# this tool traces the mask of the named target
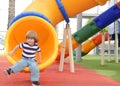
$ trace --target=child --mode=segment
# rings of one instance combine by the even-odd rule
[[[15,52],[15,51],[19,49],[23,49],[22,54],[22,59],[15,64],[11,67],[10,67],[6,70],[3,72],[8,76],[12,73],[16,73],[20,71],[25,67],[29,67],[31,75],[32,86],[40,86],[39,82],[39,78],[40,74],[39,69],[36,63],[35,58],[35,53],[38,52],[38,64],[40,64],[41,60],[41,55],[39,45],[38,47],[37,42],[39,41],[38,38],[37,34],[33,31],[31,30],[27,32],[26,37],[26,42],[21,43],[14,48],[13,50],[8,53],[8,55],[12,56]]]

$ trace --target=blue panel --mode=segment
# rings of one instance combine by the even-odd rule
[[[104,28],[113,22],[120,17],[120,9],[117,5],[116,3],[115,5],[110,8],[106,11],[97,17],[93,20],[100,29],[103,29]]]
[[[45,16],[44,15],[37,12],[31,11],[29,12],[24,12],[13,18],[11,22],[9,23],[8,27],[12,25],[15,21],[23,17],[30,16],[35,16],[40,17],[44,19],[50,23],[51,23],[49,19]]]
[[[61,2],[61,0],[56,0],[56,1],[61,12],[66,22],[69,23],[69,18]]]

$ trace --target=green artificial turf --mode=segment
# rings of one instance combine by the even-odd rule
[[[81,58],[83,59],[79,62],[75,62],[75,63],[81,65],[79,66],[83,66],[91,69],[96,71],[97,72],[102,75],[104,75],[118,81],[120,81],[120,60],[119,63],[115,63],[114,57],[112,57],[110,62],[108,62],[108,58],[106,56],[105,59],[104,65],[101,65],[101,56],[92,56],[88,55]]]

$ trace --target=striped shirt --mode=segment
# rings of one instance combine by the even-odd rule
[[[38,45],[36,44],[32,45],[32,46],[27,43],[28,42],[24,42],[19,44],[19,48],[23,48],[22,55],[22,57],[27,58],[35,58],[35,54],[36,52],[40,52],[40,49]]]

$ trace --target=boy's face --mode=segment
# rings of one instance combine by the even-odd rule
[[[26,42],[30,45],[34,45],[35,42],[34,38],[26,38]]]

